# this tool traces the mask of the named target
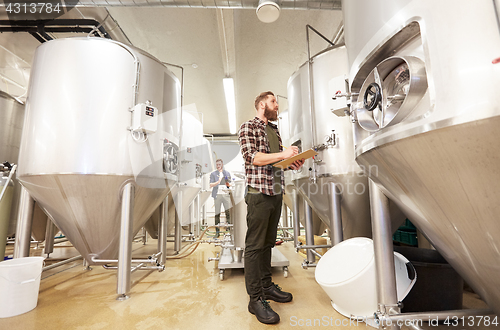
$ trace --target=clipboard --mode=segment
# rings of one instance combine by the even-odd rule
[[[273,164],[273,166],[277,167],[286,168],[295,161],[297,160],[310,158],[318,154],[317,152],[312,149],[309,149],[292,157],[281,161],[277,163]]]

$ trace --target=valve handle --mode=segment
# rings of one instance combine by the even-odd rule
[[[381,90],[380,86],[376,83],[374,82],[369,85],[366,90],[364,95],[363,102],[364,108],[369,111],[373,111],[380,103],[382,99]]]

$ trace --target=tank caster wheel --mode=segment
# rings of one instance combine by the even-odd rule
[[[288,276],[288,268],[289,267],[285,266],[283,268],[283,274],[284,278],[287,278]]]
[[[222,282],[224,279],[225,271],[224,269],[220,269],[219,272],[219,278]]]

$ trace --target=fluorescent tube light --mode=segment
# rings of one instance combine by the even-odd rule
[[[228,114],[229,126],[230,134],[236,134],[236,106],[235,101],[234,82],[233,78],[224,78],[223,83],[225,95]]]

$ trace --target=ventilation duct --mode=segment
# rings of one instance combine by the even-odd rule
[[[178,7],[183,8],[187,7],[198,8],[221,8],[244,9],[257,9],[259,2],[258,0],[169,0],[87,0],[77,1],[69,0],[64,2],[65,6],[88,7],[112,7],[119,6],[142,7]],[[341,10],[341,0],[275,0],[281,9],[322,10]],[[15,2],[21,4],[25,3],[28,5],[33,1],[20,0]],[[1,7],[5,4],[0,4]]]

